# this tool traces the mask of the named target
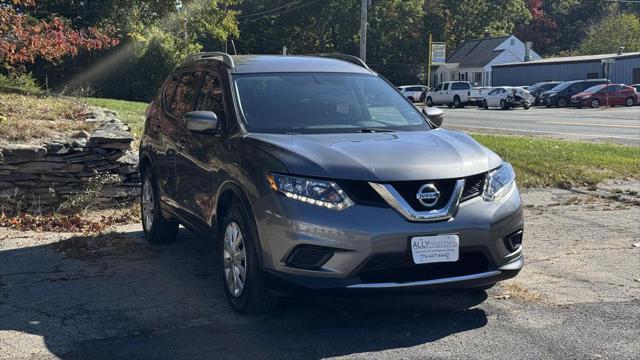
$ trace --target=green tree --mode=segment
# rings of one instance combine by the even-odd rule
[[[517,25],[529,23],[532,18],[531,13],[527,7],[524,0],[425,0],[425,26],[433,34],[436,41],[446,41],[448,47],[451,51],[464,40],[480,38],[487,32],[493,36],[512,34]]]
[[[617,52],[619,47],[624,47],[626,52],[635,52],[640,51],[640,16],[631,13],[626,14],[612,14],[606,17],[598,24],[589,29],[586,36],[580,45],[580,53],[585,54],[594,54],[613,53]]]

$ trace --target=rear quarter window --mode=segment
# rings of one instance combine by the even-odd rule
[[[173,75],[167,82],[165,86],[163,95],[163,99],[165,106],[168,110],[172,101],[173,96],[175,92],[175,88],[181,75]]]

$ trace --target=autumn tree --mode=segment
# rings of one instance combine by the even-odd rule
[[[40,58],[50,62],[56,62],[67,56],[76,56],[80,50],[94,50],[106,48],[116,45],[119,41],[94,27],[89,27],[77,29],[70,25],[67,19],[60,16],[50,16],[46,18],[37,18],[30,15],[36,6],[36,0],[0,0],[0,65],[6,69],[15,69],[16,66],[27,63],[33,63],[36,59]]]

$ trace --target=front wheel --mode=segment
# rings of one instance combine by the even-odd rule
[[[428,97],[426,101],[426,105],[429,107],[432,107],[433,105],[433,101],[431,97]]]
[[[483,108],[486,110],[490,109],[489,108],[486,100],[483,100]]]
[[[258,263],[258,254],[257,235],[250,221],[247,211],[241,203],[236,201],[228,208],[220,226],[219,237],[223,242],[222,260],[223,264],[223,280],[225,292],[230,305],[237,312],[243,314],[254,314],[272,311],[277,306],[278,298],[270,294],[263,279]]]
[[[508,108],[508,106],[505,100],[501,100],[500,103],[500,108],[504,110],[507,110]]]
[[[559,100],[558,98],[557,105],[558,107],[562,108],[567,106],[567,100],[564,98],[560,98]]]
[[[147,166],[143,171],[142,175],[141,200],[141,216],[144,236],[149,243],[154,244],[159,244],[170,243],[176,240],[178,231],[178,222],[172,219],[167,219],[163,217],[160,207],[158,187],[151,167]]]
[[[600,104],[598,99],[593,99],[590,104],[591,106],[591,108],[597,108],[601,105]]]
[[[629,98],[626,98],[625,102],[625,106],[629,107],[633,105],[634,103],[634,99],[631,97],[627,97]]]

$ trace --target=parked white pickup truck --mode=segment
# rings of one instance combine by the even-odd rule
[[[439,84],[434,90],[429,92],[426,97],[426,106],[441,105],[446,105],[450,107],[463,107],[470,103],[470,98],[474,99],[479,97],[479,88],[472,88],[470,83],[466,81],[451,81]]]

